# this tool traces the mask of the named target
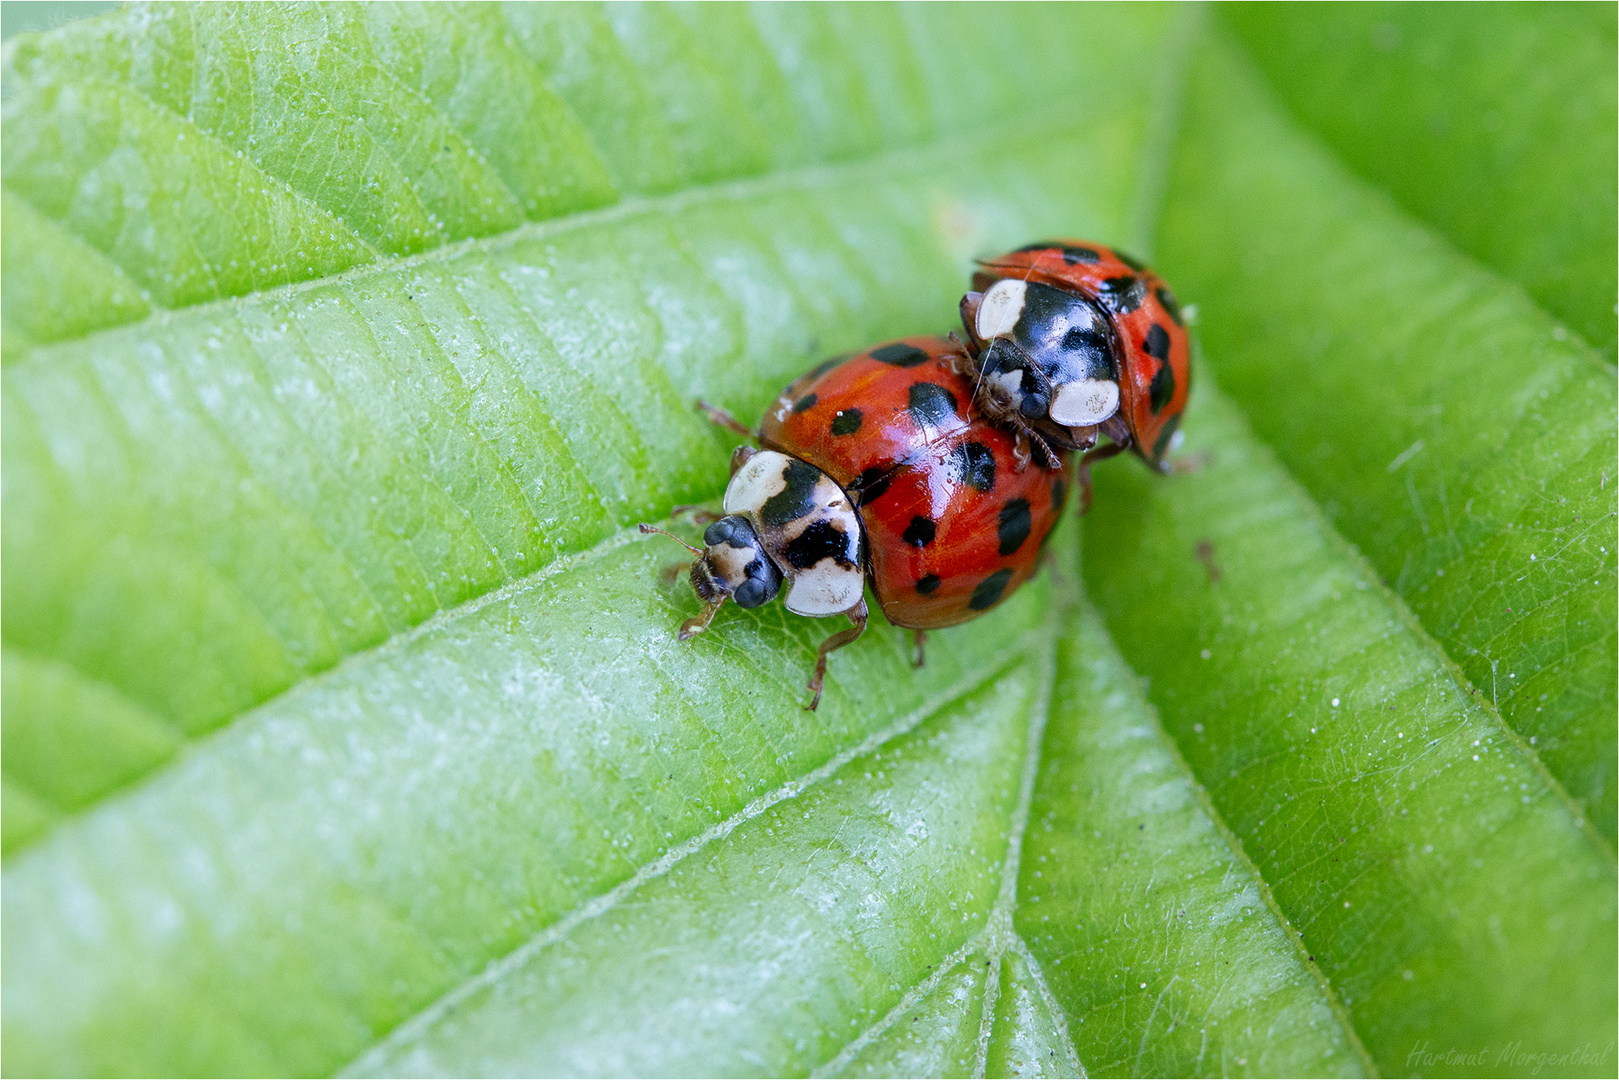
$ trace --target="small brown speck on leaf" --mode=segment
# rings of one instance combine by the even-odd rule
[[[1195,552],[1199,561],[1203,563],[1208,574],[1210,585],[1218,583],[1221,578],[1221,571],[1215,559],[1213,543],[1205,539],[1197,542]]]

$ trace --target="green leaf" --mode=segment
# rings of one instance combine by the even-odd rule
[[[3,513],[4,1071],[9,1074],[468,1073],[954,1075],[1611,1072],[1616,958],[1610,779],[1613,646],[1612,370],[1511,285],[1451,249],[1283,120],[1229,44],[1193,10],[1093,6],[170,6],[138,9],[9,42],[5,51]],[[984,619],[929,636],[926,668],[883,620],[835,658],[821,710],[805,712],[803,680],[830,623],[729,608],[692,643],[672,633],[697,607],[670,543],[633,527],[719,495],[729,443],[692,408],[699,396],[751,417],[815,359],[892,336],[948,329],[973,256],[1045,235],[1088,235],[1144,253],[1155,232],[1164,268],[1200,314],[1204,342],[1178,475],[1102,466],[1093,518],[1057,534],[1048,572]],[[1430,538],[1420,508],[1465,490],[1473,516]],[[1308,381],[1276,380],[1271,358],[1320,335]],[[1516,544],[1563,538],[1546,578],[1522,578]],[[1521,687],[1485,687],[1472,648],[1513,662]],[[1392,297],[1402,311],[1353,349],[1337,339]],[[1500,619],[1487,604],[1544,600],[1535,619]]]
[[[1342,534],[1361,550],[1476,688],[1536,750],[1611,844],[1615,834],[1616,602],[1616,446],[1614,369],[1517,289],[1460,255],[1355,180],[1265,103],[1251,73],[1225,48],[1194,69],[1187,126],[1163,226],[1163,267],[1207,315],[1203,340],[1232,395]]]
[[[1207,462],[1198,473],[1161,482],[1137,472],[1110,470],[1097,484],[1099,511],[1086,527],[1085,574],[1122,654],[1149,683],[1164,724],[1325,982],[1379,1071],[1428,1072],[1435,1063],[1408,1056],[1439,1039],[1481,1049],[1511,1031],[1526,1052],[1554,1054],[1594,1037],[1614,1015],[1615,909],[1611,852],[1542,765],[1324,518],[1207,379],[1187,417],[1188,447]],[[1142,603],[1142,596],[1176,598],[1174,603]],[[1533,1003],[1559,999],[1555,1012]]]
[[[1238,3],[1221,10],[1285,105],[1357,173],[1375,183],[1463,251],[1522,288],[1614,362],[1616,334],[1615,297],[1619,290],[1619,229],[1613,193],[1619,182],[1619,76],[1615,69],[1616,12],[1606,5],[1487,5],[1463,18],[1427,5],[1335,5],[1317,10],[1288,5]]]

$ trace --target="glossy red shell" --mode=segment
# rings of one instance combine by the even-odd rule
[[[858,500],[869,551],[868,578],[890,624],[931,629],[961,623],[994,607],[1038,571],[1042,546],[1056,523],[1068,491],[1069,461],[1059,473],[1031,463],[1020,473],[1014,466],[1012,433],[975,414],[971,380],[941,358],[961,352],[951,341],[935,337],[914,337],[891,342],[811,370],[790,385],[761,421],[762,446],[794,455],[826,472]]]
[[[983,262],[973,279],[974,290],[983,291],[998,279],[1011,278],[1034,281],[1080,294],[1096,303],[1113,325],[1121,351],[1121,411],[1138,453],[1154,464],[1162,459],[1187,403],[1190,372],[1189,342],[1177,301],[1165,283],[1147,267],[1104,246],[1080,240],[1050,240],[1031,245]]]

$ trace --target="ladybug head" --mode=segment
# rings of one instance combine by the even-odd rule
[[[729,597],[745,610],[760,606],[777,597],[782,581],[781,572],[764,550],[751,523],[742,515],[728,515],[712,523],[704,533],[705,548],[694,547],[665,530],[646,524],[639,526],[642,533],[657,533],[671,537],[698,557],[690,566],[689,579],[694,590],[706,605],[702,614],[686,621],[681,628],[678,639],[684,641],[705,630],[724,601]]]
[[[1041,427],[1063,444],[1086,441],[1072,429],[1092,429],[1108,421],[1119,410],[1120,394],[1112,328],[1105,314],[1083,296],[1037,282],[1005,278],[993,282],[983,293],[968,293],[962,302],[963,323],[979,350],[978,365],[989,393],[985,411],[1004,419],[1014,412],[1025,422]]]
[[[782,580],[781,572],[765,552],[751,522],[744,516],[732,513],[710,524],[704,534],[705,551],[692,567],[690,577],[694,589],[705,602],[715,603],[728,596],[744,609],[756,608],[772,600],[779,592]]]

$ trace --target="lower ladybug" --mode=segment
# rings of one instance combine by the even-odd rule
[[[890,624],[915,630],[919,665],[924,630],[962,623],[997,606],[1038,570],[1041,552],[1068,494],[1059,451],[1053,455],[1055,470],[1019,468],[1014,456],[1017,433],[976,413],[971,361],[958,343],[938,337],[912,337],[821,364],[792,383],[767,412],[757,433],[716,408],[705,406],[715,421],[758,440],[760,449],[742,445],[734,453],[721,516],[709,524],[688,577],[706,609],[680,627],[681,641],[704,631],[728,597],[744,608],[758,607],[780,594],[789,611],[808,616],[846,615],[854,625],[822,642],[809,688],[817,707],[829,653],[856,640],[865,629],[867,582]]]
[[[1082,507],[1089,504],[1088,464],[1132,448],[1153,467],[1161,467],[1188,400],[1190,353],[1179,304],[1165,282],[1140,262],[1099,244],[1070,240],[1042,241],[979,263],[971,291],[961,300],[962,319],[980,377],[976,403],[984,414],[1020,432],[1019,456],[1027,460],[1029,441],[1038,447],[1089,450],[1103,434],[1113,441],[1081,458]]]

